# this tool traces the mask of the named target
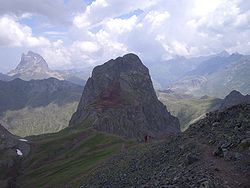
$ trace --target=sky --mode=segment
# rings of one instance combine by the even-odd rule
[[[176,56],[193,57],[214,54],[227,49],[228,53],[238,52],[244,54],[250,54],[250,0],[138,0],[134,1],[122,0],[0,0],[0,71],[5,73],[12,69],[20,62],[21,54],[31,50],[42,55],[52,69],[62,69],[83,68],[92,65],[100,64],[112,58],[123,55],[130,52],[135,53],[144,61],[152,63],[157,62],[163,62]]]

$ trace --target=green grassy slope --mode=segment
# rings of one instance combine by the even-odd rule
[[[179,119],[182,131],[186,130],[189,126],[191,124],[204,117],[207,112],[212,111],[218,108],[220,104],[221,100],[221,99],[214,98],[210,97],[200,98],[180,98],[170,95],[161,93],[159,98],[162,103],[165,104],[170,112]]]
[[[74,127],[65,129],[57,133],[53,133],[45,135],[36,136],[28,139],[32,142],[31,152],[28,158],[23,161],[22,171],[23,175],[18,178],[18,184],[22,187],[28,188],[32,187],[78,187],[81,179],[91,170],[106,159],[122,150],[127,148],[134,143],[130,140],[126,140],[116,136],[94,130],[90,128],[86,129],[79,127]]]
[[[70,103],[64,104],[60,106],[56,104],[51,103],[47,106],[35,107],[27,107],[17,110],[10,110],[6,112],[0,116],[0,123],[6,126],[7,129],[12,133],[19,136],[24,136],[42,134],[60,131],[62,129],[68,126],[68,123],[72,115],[75,111],[77,107],[78,102],[72,102]]]

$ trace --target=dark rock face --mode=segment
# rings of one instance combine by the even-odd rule
[[[147,68],[145,67],[137,56],[133,54],[128,54],[113,60],[113,59],[100,66],[95,67],[85,86],[82,97],[77,110],[70,122],[70,126],[74,126],[78,125],[89,126],[86,124],[90,124],[95,128],[107,132],[129,137],[135,137],[140,138],[144,135],[160,136],[160,133],[168,134],[180,132],[178,119],[172,116],[158,99],[153,88],[152,82]]]

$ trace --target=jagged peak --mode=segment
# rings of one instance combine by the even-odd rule
[[[24,54],[23,52],[22,57],[26,58],[24,57],[30,57],[34,59],[38,58],[44,60],[45,61],[41,55],[32,51],[28,51],[27,54]]]
[[[23,53],[21,57],[21,60],[17,67],[17,69],[19,69],[25,67],[33,66],[34,65],[42,67],[44,69],[48,70],[49,68],[47,63],[41,55],[32,51],[28,51],[27,54]]]
[[[221,51],[219,54],[218,52],[218,56],[223,57],[227,57],[231,55],[225,50]]]

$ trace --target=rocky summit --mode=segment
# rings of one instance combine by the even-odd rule
[[[91,126],[98,130],[123,136],[133,138],[142,138],[146,135],[150,136],[157,137],[169,134],[174,134],[180,131],[178,119],[171,115],[163,104],[158,100],[152,84],[148,69],[141,61],[137,55],[133,54],[127,54],[127,55],[113,59],[93,69],[92,75],[88,80],[85,86],[82,97],[77,110],[72,117],[70,122],[70,126]]]
[[[22,54],[21,60],[17,67],[13,70],[8,73],[8,75],[13,77],[14,78],[20,78],[24,80],[39,79],[44,79],[52,77],[62,80],[63,78],[58,72],[54,71],[53,71],[49,68],[47,63],[42,56],[38,54],[31,51],[30,51],[26,54]]]

